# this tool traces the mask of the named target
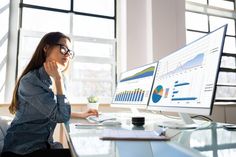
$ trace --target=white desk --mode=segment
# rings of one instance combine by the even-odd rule
[[[236,131],[228,131],[223,129],[220,124],[213,123],[210,127],[198,130],[189,130],[185,131],[169,129],[167,131],[167,135],[170,136],[177,135],[171,139],[172,140],[167,142],[149,141],[105,141],[98,139],[101,135],[102,131],[105,127],[83,128],[77,128],[74,123],[79,121],[77,120],[71,120],[69,123],[65,124],[67,139],[73,156],[88,157],[129,157],[135,156],[136,157],[167,157],[172,156],[179,157],[177,156],[185,157],[192,156],[223,157],[223,156],[232,157],[236,156]],[[158,126],[153,124],[153,117],[146,118],[146,123],[144,128],[140,128],[134,127],[130,122],[130,117],[126,118],[127,116],[121,114],[118,116],[122,122],[122,125],[120,129],[140,129],[151,130],[156,128]],[[160,118],[159,114],[156,118]]]

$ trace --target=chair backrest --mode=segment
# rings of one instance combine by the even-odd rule
[[[6,134],[6,132],[9,126],[9,124],[11,120],[11,118],[9,117],[4,116],[0,116],[0,154],[1,154],[4,142],[4,138]]]

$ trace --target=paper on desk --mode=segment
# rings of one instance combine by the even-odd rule
[[[100,123],[96,123],[84,122],[77,122],[79,123],[75,123],[75,126],[79,128],[81,127],[85,128],[86,127],[95,127],[104,126]]]
[[[122,130],[108,129],[104,129],[103,132],[102,137],[101,135],[100,139],[105,140],[154,140],[163,141],[170,140],[170,138],[163,135],[159,135],[156,131],[152,131],[138,130]]]

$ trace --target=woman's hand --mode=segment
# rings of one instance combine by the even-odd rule
[[[57,63],[55,62],[57,61],[46,61],[45,63],[44,61],[44,66],[45,70],[49,76],[53,77],[53,79],[61,79],[61,71]]]
[[[87,118],[89,116],[97,116],[98,118],[98,110],[94,109],[88,109],[88,110],[80,114],[84,117],[81,118]]]
[[[86,118],[90,116],[97,116],[98,118],[98,110],[94,109],[88,109],[87,111],[78,113],[72,113],[71,116],[75,118]]]
[[[52,89],[54,93],[55,94],[60,95],[64,95],[64,85],[62,77],[62,74],[60,69],[56,61],[52,61],[50,60],[45,62],[44,61],[44,66],[45,70],[49,76],[50,76],[54,79],[52,80],[53,84],[53,89]]]

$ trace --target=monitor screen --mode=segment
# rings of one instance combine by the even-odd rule
[[[156,62],[149,64],[121,73],[119,82],[118,82],[115,93],[113,97],[112,104],[112,106],[119,105],[119,107],[128,107],[133,106],[146,108],[147,105],[150,97],[150,93],[152,89],[153,82],[156,71],[157,66],[157,62]]]
[[[223,46],[227,25],[225,25],[212,32],[201,38],[191,43],[179,50],[163,58],[159,61],[149,104],[148,109],[163,111],[178,112],[198,114],[205,115],[210,115],[212,110],[212,106],[214,102],[215,92],[215,88],[218,76]]]

